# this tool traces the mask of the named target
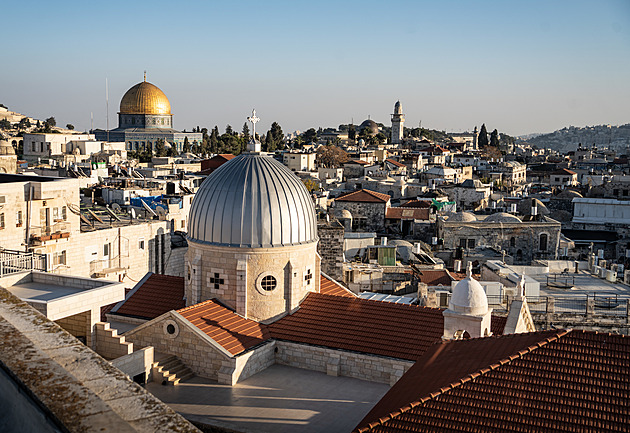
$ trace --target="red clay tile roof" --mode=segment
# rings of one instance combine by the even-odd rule
[[[408,220],[429,220],[429,208],[420,209],[414,208],[391,207],[387,209],[385,218],[389,219]]]
[[[179,277],[155,274],[151,274],[146,280],[137,284],[120,307],[116,307],[109,313],[115,315],[120,315],[150,320],[172,310],[176,310],[185,307],[184,294],[184,279]]]
[[[368,162],[361,160],[350,160],[346,162],[345,161],[344,165],[347,164],[353,164],[364,165],[368,165]]]
[[[236,355],[269,339],[269,334],[266,326],[256,321],[244,318],[215,300],[209,300],[177,311],[177,312],[233,355]]]
[[[431,204],[431,202],[430,201],[414,199],[400,205],[400,207],[413,208],[430,208]]]
[[[320,281],[320,293],[327,295],[339,296],[346,297],[356,298],[357,296],[351,291],[323,274],[321,274]]]
[[[460,341],[437,344],[427,351],[390,390],[356,428],[362,432],[502,432],[507,431],[530,432],[628,432],[630,422],[630,337],[581,331],[548,331]]]
[[[107,322],[107,318],[106,315],[111,312],[112,309],[117,305],[118,305],[118,302],[110,304],[106,305],[105,305],[101,307],[101,321],[103,322]],[[130,288],[125,288],[125,298],[132,289]]]
[[[385,161],[398,167],[402,168],[406,167],[405,164],[403,164],[393,159],[386,159]]]
[[[451,282],[456,280],[450,274],[447,270],[426,270],[420,269],[419,274],[420,282],[427,284],[429,286],[437,286],[441,284],[447,288],[451,288]]]
[[[410,360],[415,360],[420,356],[436,341],[440,339],[443,333],[443,322],[442,309],[430,308],[353,298],[310,293],[297,311],[269,325],[271,336],[277,339],[392,357]]]
[[[388,202],[392,198],[388,195],[364,189],[361,190],[349,193],[335,199],[335,201],[346,202],[363,202],[380,203],[384,203]]]

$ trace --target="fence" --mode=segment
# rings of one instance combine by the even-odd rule
[[[46,271],[46,255],[37,253],[3,249],[0,252],[0,277],[19,272],[31,270]]]

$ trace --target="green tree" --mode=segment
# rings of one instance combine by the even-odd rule
[[[281,127],[277,122],[273,122],[270,129],[267,134],[265,141],[269,143],[272,150],[268,150],[266,151],[271,152],[284,147],[284,134]]]
[[[484,122],[484,125],[483,123],[479,132],[478,143],[479,148],[483,148],[488,146],[489,144],[488,139],[488,135],[486,127]]]
[[[356,138],[356,129],[354,124],[350,124],[348,127],[348,138],[349,140],[354,141]]]
[[[183,153],[187,153],[190,152],[190,146],[189,142],[188,137],[185,137],[183,147],[182,149]]]
[[[490,137],[490,146],[499,148],[499,134],[497,129],[494,129],[491,134]]]
[[[45,120],[45,124],[49,125],[51,128],[56,126],[56,121],[54,117],[52,116]]]
[[[305,143],[315,143],[317,140],[317,133],[315,129],[311,128],[309,129],[303,133],[303,139]]]
[[[75,129],[74,125],[70,124],[67,124],[66,127],[66,129],[70,130],[74,130]]]
[[[154,152],[155,156],[159,157],[163,157],[167,155],[165,144],[163,139],[158,139],[155,144],[154,148]]]
[[[246,121],[243,125],[242,132],[243,139],[244,139],[246,143],[249,142],[250,138],[250,131]]]
[[[229,135],[233,135],[234,133],[233,129],[229,123],[226,127],[225,132],[225,133]]]
[[[319,185],[317,181],[312,178],[308,178],[301,180],[309,192],[312,192],[319,189]]]
[[[11,127],[11,123],[5,118],[4,118],[0,120],[0,128],[3,129],[10,129]]]
[[[24,130],[30,128],[31,126],[30,120],[26,117],[25,117],[21,119],[18,124],[18,129],[20,130]]]
[[[209,143],[210,145],[208,150],[204,150],[204,153],[213,153],[218,152],[219,140],[220,134],[219,136],[218,126],[215,125],[215,126],[211,133]]]

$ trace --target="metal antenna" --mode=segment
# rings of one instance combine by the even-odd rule
[[[109,118],[108,99],[108,80],[106,77],[106,120],[107,138],[108,143],[109,141]]]

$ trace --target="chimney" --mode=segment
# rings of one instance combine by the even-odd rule
[[[538,212],[537,211],[537,206],[536,199],[532,198],[531,211],[531,216],[537,216]]]

